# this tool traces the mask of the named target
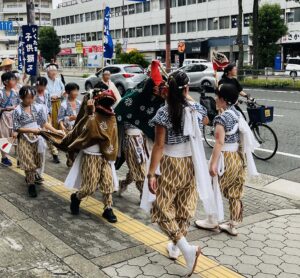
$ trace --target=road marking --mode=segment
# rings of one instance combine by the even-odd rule
[[[261,101],[265,101],[276,102],[287,103],[296,104],[300,104],[300,102],[295,101],[291,101],[279,100],[265,99],[257,99],[255,100]]]
[[[106,223],[116,228],[122,232],[150,247],[165,256],[168,256],[166,246],[169,241],[167,236],[140,222],[141,221],[136,220],[114,208],[114,212],[118,219],[118,222],[114,224]],[[198,273],[200,277],[242,278],[243,276],[221,265],[217,262],[201,254],[194,272]],[[45,179],[43,187],[70,202],[70,194],[76,191],[70,190],[64,186],[63,182],[49,175],[45,174],[42,176]],[[81,203],[81,209],[90,213],[103,220],[102,216],[104,204],[93,197],[89,197],[84,199]],[[13,163],[13,167],[8,168],[21,175],[24,176],[24,171],[17,167],[15,158],[9,157]],[[183,256],[180,256],[177,262],[185,267],[185,262]]]
[[[254,92],[252,91],[256,92],[260,92],[275,93],[293,94],[300,94],[300,92],[298,91],[289,91],[279,90],[275,90],[259,89],[254,88],[250,89],[245,89],[245,91]]]
[[[277,150],[276,155],[280,155],[293,158],[300,159],[300,155],[294,154],[283,152],[278,151]],[[273,150],[258,148],[257,150],[264,152],[271,153],[273,153]],[[210,139],[205,139],[210,142],[214,142],[216,140]],[[204,138],[201,140],[205,140]]]

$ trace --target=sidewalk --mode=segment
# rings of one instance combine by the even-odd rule
[[[34,200],[27,198],[22,172],[16,168],[8,169],[0,168],[0,223],[1,229],[0,252],[6,256],[0,256],[0,277],[161,277],[165,278],[182,277],[185,273],[182,257],[177,264],[166,258],[165,246],[167,239],[159,230],[156,225],[151,224],[148,216],[138,209],[138,192],[132,185],[122,198],[114,196],[119,222],[115,225],[107,224],[100,216],[102,210],[101,199],[98,194],[93,198],[89,198],[82,203],[82,213],[76,218],[69,213],[69,192],[61,185],[67,173],[67,168],[62,164],[58,166],[47,161],[46,173],[48,174],[45,185],[41,187],[39,197]],[[199,230],[192,225],[187,239],[201,245],[205,256],[201,256],[195,277],[300,277],[300,200],[294,197],[276,195],[264,191],[273,190],[278,178],[264,176],[258,181],[249,181],[244,200],[245,218],[238,237],[231,237],[223,233],[213,233]],[[125,176],[126,170],[124,166],[119,172],[120,176]],[[196,218],[200,217],[204,212],[198,208]],[[283,186],[277,185],[278,190]],[[228,216],[228,208],[225,215]]]

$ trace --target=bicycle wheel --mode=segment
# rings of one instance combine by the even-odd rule
[[[268,160],[272,158],[276,153],[278,148],[278,141],[277,137],[275,133],[270,126],[260,123],[256,123],[251,126],[252,131],[256,139],[259,143],[260,147],[254,151],[253,155],[257,158],[261,160]]]
[[[205,141],[209,147],[213,148],[215,144],[214,129],[214,127],[209,125],[203,127],[203,136],[205,140]]]

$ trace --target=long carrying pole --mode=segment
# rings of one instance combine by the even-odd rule
[[[170,0],[165,0],[165,4],[166,22],[166,59],[166,69],[169,74],[171,67],[171,47],[170,30]]]

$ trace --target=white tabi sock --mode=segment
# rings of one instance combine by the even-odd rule
[[[183,255],[185,259],[187,266],[188,270],[191,271],[194,265],[196,257],[197,247],[195,246],[190,245],[187,241],[185,237],[182,237],[177,243],[177,247],[179,248]]]

